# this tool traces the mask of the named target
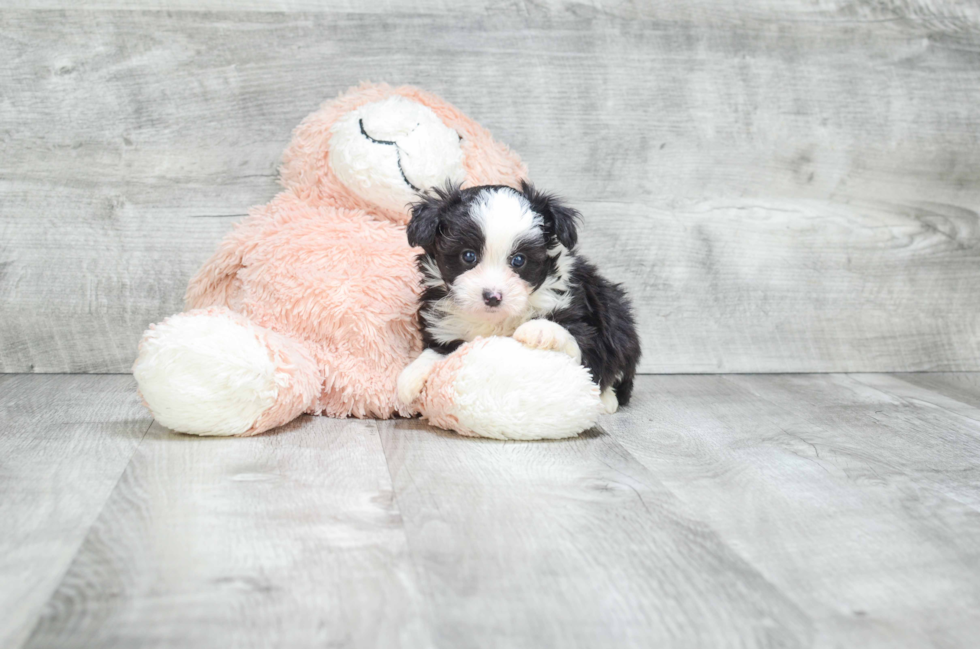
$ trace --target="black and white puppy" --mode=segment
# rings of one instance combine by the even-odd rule
[[[640,351],[631,305],[623,289],[600,276],[594,266],[576,254],[578,212],[523,181],[520,190],[505,186],[483,186],[464,189],[452,185],[426,193],[412,208],[412,217],[407,229],[408,243],[424,250],[417,260],[424,279],[419,314],[425,350],[399,375],[398,398],[408,404],[418,396],[435,361],[478,336],[512,336],[526,346],[565,352],[587,367],[602,391],[602,402],[609,413],[629,402]]]

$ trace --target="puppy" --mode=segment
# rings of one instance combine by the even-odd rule
[[[478,336],[511,336],[528,347],[561,351],[584,364],[600,387],[603,405],[609,413],[628,403],[641,350],[630,303],[622,288],[599,275],[595,267],[576,254],[578,212],[562,204],[559,200],[523,181],[520,190],[505,186],[485,186],[462,189],[452,185],[426,193],[412,208],[412,217],[407,229],[408,244],[424,249],[417,262],[424,278],[419,315],[425,351],[399,375],[398,398],[407,405],[419,395],[435,361]]]

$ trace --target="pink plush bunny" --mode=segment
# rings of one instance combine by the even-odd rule
[[[189,310],[154,325],[144,334],[133,370],[145,403],[159,422],[177,431],[202,435],[253,435],[283,424],[304,413],[376,418],[421,414],[434,424],[463,434],[512,439],[554,438],[572,436],[592,426],[602,410],[598,390],[583,367],[561,352],[530,349],[509,338],[477,339],[436,365],[420,397],[408,407],[396,400],[397,375],[422,349],[416,318],[419,276],[404,230],[416,192],[452,180],[464,185],[517,184],[527,173],[519,158],[480,126],[438,97],[415,88],[364,83],[325,105],[302,121],[284,155],[280,178],[285,189],[268,204],[254,209],[222,242],[215,254],[190,282],[186,297]]]

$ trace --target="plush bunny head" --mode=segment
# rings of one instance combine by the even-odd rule
[[[281,172],[282,183],[312,204],[363,210],[399,224],[407,223],[410,215],[408,205],[417,199],[419,192],[451,181],[464,187],[489,184],[517,186],[527,175],[526,168],[517,155],[493,139],[487,130],[435,95],[407,86],[392,88],[385,84],[365,83],[328,102],[301,123],[283,157]]]

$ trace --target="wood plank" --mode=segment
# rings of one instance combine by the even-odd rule
[[[667,210],[613,203],[585,203],[587,223],[581,245],[584,254],[599,261],[605,274],[627,286],[633,296],[641,330],[644,359],[640,371],[659,373],[726,373],[800,371],[933,370],[974,368],[980,360],[980,222],[976,214],[938,205],[891,205],[880,202],[846,205],[815,201],[785,201],[780,209],[772,201],[726,200]]]
[[[836,376],[791,377],[639,376],[634,403],[615,416],[604,418],[601,425],[689,507],[699,513],[718,536],[812,618],[817,646],[903,647],[972,647],[980,630],[980,512],[933,488],[939,474],[953,481],[964,466],[979,464],[980,454],[972,431],[950,430],[951,415],[944,420],[929,409],[894,399]]]
[[[783,377],[747,376],[736,379],[768,399],[785,399],[797,414],[812,424],[833,431],[847,441],[844,449],[862,457],[874,456],[873,471],[862,476],[868,479],[878,479],[875,475],[897,474],[920,488],[932,490],[980,511],[980,423],[977,419],[939,407],[929,407],[896,394],[888,393],[845,375]]]
[[[980,356],[980,313],[968,306],[980,297],[980,267],[976,249],[966,246],[967,239],[951,240],[931,226],[938,213],[921,210],[904,219],[875,206],[849,215],[835,206],[788,207],[783,213],[745,205],[732,212],[724,208],[665,212],[590,202],[582,249],[587,256],[601,261],[605,274],[630,288],[639,314],[645,356],[641,372],[776,372],[787,369],[861,371],[870,367],[890,370],[933,368],[969,369]],[[62,188],[23,198],[37,184],[29,183],[3,209],[14,218],[0,225],[15,255],[0,275],[0,289],[8,288],[8,308],[0,313],[3,370],[127,372],[144,326],[181,310],[186,281],[209,255],[236,217],[196,218],[219,209],[206,195],[174,201],[167,192],[145,187],[119,191]],[[66,232],[57,223],[68,212],[88,211],[93,215]],[[752,252],[723,243],[736,230]],[[950,304],[950,290],[963,292],[963,303]],[[953,228],[970,226],[966,218],[946,222]],[[916,314],[898,323],[892,314],[904,311]],[[822,286],[805,291],[819,272]],[[837,296],[833,310],[824,307],[829,296]],[[237,209],[246,210],[246,201],[237,198]],[[794,357],[795,350],[805,350],[806,358]],[[844,319],[851,334],[841,336]],[[850,263],[848,274],[834,272]],[[949,318],[951,308],[961,316]]]
[[[249,438],[195,438],[173,434],[156,424],[147,435],[27,643],[27,647],[162,646],[201,647],[230,646],[344,646],[429,647],[424,611],[377,432],[372,422],[305,417],[273,434]]]
[[[680,3],[669,0],[624,1],[617,0],[469,0],[463,3],[446,0],[332,0],[328,3],[317,0],[0,0],[0,8],[116,10],[213,11],[254,11],[388,14],[475,14],[564,15],[585,16],[608,15],[633,19],[690,20],[712,23],[739,20],[883,20],[908,20],[923,23],[930,22],[944,29],[980,24],[980,8],[964,0],[904,0],[900,2],[875,0],[811,0],[807,2],[780,0],[744,0],[734,3],[724,0],[702,0]]]
[[[462,438],[429,429],[416,421],[378,422],[396,495],[414,558],[425,580],[437,647],[507,647],[812,646],[812,630],[808,616],[752,569],[699,520],[699,513],[683,506],[653,473],[643,468],[609,436],[597,431],[555,443],[510,443]]]
[[[910,373],[898,375],[894,377],[900,380],[940,394],[948,398],[954,399],[974,408],[980,408],[980,373],[968,372],[952,372],[948,373]]]
[[[567,442],[515,443],[463,439],[405,420],[376,423],[305,417],[278,433],[245,439],[206,439],[173,435],[155,425],[139,445],[148,423],[128,376],[2,376],[0,384],[0,515],[8,523],[0,537],[0,645],[18,648],[33,626],[27,646],[501,646],[752,646],[971,647],[980,629],[980,514],[976,501],[980,448],[980,408],[950,396],[885,375],[639,377],[633,405],[602,421],[604,429]]]
[[[970,404],[939,391],[922,386],[913,381],[907,381],[902,378],[911,374],[849,374],[848,378],[902,400],[903,403],[927,410],[936,410],[940,412],[952,413],[973,421],[980,425],[980,407]],[[980,428],[976,433],[980,437]],[[968,426],[966,432],[971,432]]]
[[[925,50],[914,26],[846,25],[802,21],[790,30],[761,25],[715,27],[653,20],[627,21],[613,17],[582,18],[391,16],[244,13],[48,12],[4,10],[3,68],[10,131],[1,168],[7,177],[52,177],[52,163],[75,178],[226,181],[248,174],[268,174],[297,122],[325,99],[365,78],[418,83],[458,104],[524,155],[539,182],[580,200],[623,200],[665,205],[688,199],[750,197],[924,199],[969,205],[979,192],[972,173],[980,167],[980,156],[969,147],[980,140],[971,84],[980,76],[970,55],[954,48],[976,45],[980,32],[950,30]],[[887,117],[877,107],[882,101],[892,106]],[[323,66],[341,56],[345,66]],[[422,38],[428,48],[407,48]],[[807,58],[801,62],[797,49],[806,46]]]
[[[152,420],[137,398],[132,376],[6,376],[0,376],[0,522],[0,647],[19,648],[39,618],[43,608],[71,562],[91,526]]]
[[[793,3],[813,19],[765,18],[714,23],[702,18],[722,3],[672,3],[698,8],[689,20],[655,15],[634,19],[585,7],[482,15],[368,15],[357,13],[2,11],[0,46],[0,179],[0,299],[14,307],[0,312],[0,371],[127,371],[141,329],[175,309],[187,279],[228,225],[194,223],[190,216],[239,214],[273,195],[275,164],[293,126],[322,100],[365,78],[416,83],[448,97],[523,154],[538,184],[567,196],[587,214],[584,249],[634,296],[647,352],[642,372],[980,370],[980,263],[980,121],[979,30],[964,3]]]
[[[0,295],[5,302],[0,314],[0,370],[42,372],[130,372],[140,336],[147,325],[183,310],[187,281],[248,206],[244,198],[257,192],[270,196],[275,189],[262,183],[183,192],[142,183],[50,187],[42,182],[0,182],[0,193],[7,198],[0,207]],[[230,196],[223,209],[238,210],[239,216],[222,216],[215,204]]]

